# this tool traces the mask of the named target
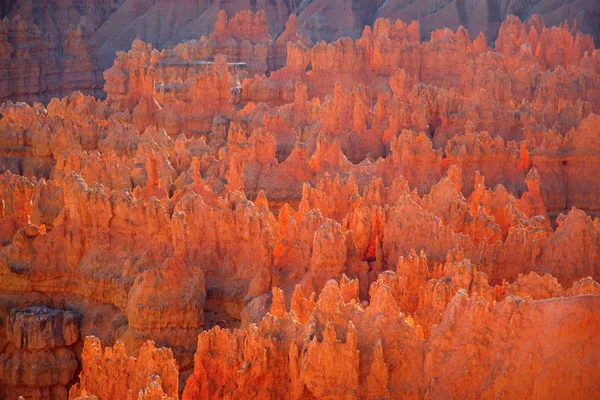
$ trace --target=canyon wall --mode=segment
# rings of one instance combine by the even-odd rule
[[[97,71],[97,65],[106,70],[111,66],[118,52],[128,50],[136,38],[152,45],[158,49],[167,49],[187,40],[203,42],[202,36],[217,35],[223,24],[222,12],[231,17],[242,11],[262,14],[262,21],[255,21],[250,29],[265,30],[273,38],[268,46],[268,67],[271,72],[282,66],[287,42],[300,40],[309,45],[322,41],[331,42],[343,37],[359,39],[365,26],[374,26],[378,18],[409,23],[415,19],[420,25],[419,39],[428,41],[435,30],[446,28],[454,30],[463,25],[473,39],[483,32],[490,43],[497,39],[502,21],[513,15],[529,21],[533,15],[541,15],[549,26],[560,26],[566,24],[565,29],[587,33],[600,44],[600,4],[594,0],[544,0],[535,2],[494,0],[474,2],[460,0],[372,1],[359,0],[263,1],[231,1],[227,0],[185,1],[92,0],[83,4],[70,0],[53,0],[42,2],[23,0],[11,0],[0,6],[0,19],[6,17],[11,21],[19,17],[31,32],[16,43],[24,41],[37,50],[25,55],[17,49],[0,53],[11,60],[7,66],[9,77],[24,80],[22,89],[8,93],[0,92],[0,102],[7,99],[31,102],[36,101],[48,102],[52,96],[65,96],[72,90],[78,90],[98,96],[102,80]],[[250,50],[233,49],[242,45],[235,34],[237,28],[230,24],[227,29],[234,37],[220,42],[226,45],[216,53],[211,45],[204,48],[203,53],[210,61],[215,54],[243,53]],[[86,27],[85,39],[93,44],[74,53],[68,51],[71,26],[75,27],[82,22]],[[89,55],[84,62],[68,54],[83,54],[84,50]],[[262,60],[264,49],[253,57]],[[8,28],[0,28],[0,44],[3,30]],[[59,76],[66,70],[67,77]]]
[[[57,38],[44,33],[35,25],[30,25],[18,15],[11,19],[4,18],[0,23],[0,104],[8,99],[31,102],[37,101],[46,103],[52,98],[68,95],[76,89],[90,95],[102,96],[102,71],[97,50],[91,40],[92,33],[86,24],[71,25],[59,47]]]

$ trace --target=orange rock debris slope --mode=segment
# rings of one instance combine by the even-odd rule
[[[420,43],[420,25],[379,19],[357,39],[311,45],[298,34],[296,18],[289,19],[285,35],[276,40],[270,36],[264,14],[242,13],[229,19],[222,13],[212,35],[159,51],[139,39],[104,72],[106,101],[76,93],[44,105],[6,102],[0,109],[0,360],[0,398],[71,399],[400,399],[492,398],[583,399],[600,397],[600,56],[590,37],[563,27],[547,29],[539,16],[524,23],[511,16],[501,26],[493,49],[482,34],[472,40],[465,29],[433,31],[430,41]],[[270,62],[283,65],[266,77]]]

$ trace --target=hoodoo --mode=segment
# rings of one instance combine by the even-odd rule
[[[15,0],[0,8],[0,97],[0,399],[70,400],[159,399],[600,399],[600,61],[597,2],[516,4],[448,2],[433,7],[431,1],[362,1],[179,2],[92,1],[83,6],[57,0],[44,3]]]

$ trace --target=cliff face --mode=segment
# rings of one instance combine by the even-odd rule
[[[89,95],[101,95],[102,80],[100,62],[95,46],[91,42],[91,33],[86,25],[79,24],[65,32],[64,39],[61,43],[55,37],[44,35],[36,25],[29,25],[19,15],[9,20],[5,17],[0,23],[0,83],[0,104],[8,99],[31,102],[38,101],[47,102],[53,97],[61,97],[69,94],[74,90],[80,90]]]
[[[482,31],[492,41],[498,37],[498,33],[501,23],[510,15],[529,20],[534,15],[540,15],[552,26],[560,25],[564,20],[578,25],[582,31],[594,37],[597,43],[600,38],[598,34],[598,22],[597,18],[600,8],[594,1],[584,0],[573,3],[544,0],[538,2],[516,1],[463,2],[458,0],[444,0],[431,2],[424,0],[418,0],[408,4],[400,0],[388,1],[376,11],[375,18],[400,19],[406,21],[418,19],[423,29],[423,34],[425,38],[431,32],[444,26],[454,30],[463,25],[473,37]]]
[[[78,315],[72,312],[52,309],[45,307],[30,307],[22,309],[12,309],[6,321],[6,337],[8,344],[0,357],[0,380],[5,386],[6,396],[11,399],[21,395],[29,396],[33,398],[67,399],[67,392],[66,387],[72,380],[78,365],[75,355],[71,347],[79,338],[79,320]]]
[[[539,2],[513,1],[506,3],[497,0],[481,3],[473,3],[450,0],[433,2],[418,0],[408,4],[399,0],[370,2],[359,0],[343,0],[332,2],[317,0],[308,2],[288,1],[257,2],[242,1],[232,2],[223,0],[203,2],[187,1],[174,4],[166,1],[156,0],[140,4],[132,0],[116,1],[92,1],[84,6],[78,6],[63,0],[53,0],[34,7],[31,3],[21,0],[13,0],[0,9],[0,17],[13,16],[18,13],[30,23],[39,25],[43,32],[64,40],[70,24],[76,24],[82,16],[98,31],[96,41],[107,54],[126,49],[136,37],[161,47],[210,33],[214,28],[218,10],[223,8],[229,16],[244,10],[264,10],[269,22],[269,33],[279,36],[285,29],[285,23],[290,15],[297,15],[299,28],[315,43],[321,40],[333,41],[345,36],[355,39],[360,36],[363,25],[372,25],[377,18],[386,18],[392,21],[399,19],[408,22],[418,19],[423,27],[423,38],[428,39],[431,32],[444,26],[456,30],[461,24],[474,36],[483,31],[493,42],[496,37],[502,21],[510,14],[526,19],[536,14],[544,17],[550,25],[557,26],[565,20],[572,24],[575,20],[582,31],[598,39],[598,5],[592,0],[581,0],[574,3],[543,0]]]
[[[288,20],[287,38],[272,46],[271,26],[263,13],[244,12],[229,19],[221,12],[213,34],[163,50],[137,39],[104,74],[106,101],[77,92],[44,105],[6,102],[0,112],[0,398],[84,399],[257,398],[576,398],[599,397],[597,363],[600,260],[598,145],[600,138],[599,54],[590,37],[562,28],[545,28],[540,18],[505,20],[493,49],[481,35],[471,41],[465,29],[434,31],[430,41],[420,43],[418,22],[378,20],[357,38],[312,45],[300,35],[299,18]],[[84,36],[72,32],[67,54],[79,54]],[[267,76],[254,74],[284,60],[286,65]]]
[[[483,32],[490,43],[503,35],[499,28],[505,19],[516,16],[540,28],[535,15],[541,15],[549,26],[560,26],[566,23],[566,30],[581,30],[600,43],[600,5],[594,0],[545,0],[534,2],[518,0],[509,1],[493,0],[482,2],[466,2],[462,0],[370,1],[359,0],[265,1],[260,2],[219,0],[201,1],[188,0],[175,2],[160,0],[140,2],[136,0],[91,0],[84,5],[68,0],[53,0],[37,4],[27,0],[12,0],[0,6],[0,18],[8,17],[11,21],[18,16],[30,27],[37,25],[43,41],[37,46],[42,49],[29,55],[27,69],[34,68],[30,73],[22,71],[23,65],[22,55],[6,53],[13,60],[8,70],[14,70],[11,76],[19,78],[41,76],[39,85],[27,81],[23,94],[19,91],[0,96],[0,101],[7,99],[31,102],[35,100],[46,102],[53,96],[65,96],[71,88],[99,96],[102,82],[97,69],[98,61],[105,70],[112,65],[116,53],[128,50],[137,38],[159,49],[168,49],[185,40],[198,41],[204,58],[221,53],[234,60],[236,54],[243,56],[243,61],[255,64],[257,68],[251,67],[252,72],[262,73],[267,68],[272,71],[284,66],[287,42],[303,41],[307,45],[334,41],[343,37],[359,39],[366,24],[374,29],[378,20],[403,21],[408,24],[416,20],[421,26],[415,37],[428,41],[436,30],[444,28],[456,30],[462,25],[473,39]],[[86,51],[96,64],[90,69],[87,61],[75,67],[72,61],[58,61],[67,53],[70,25],[77,26],[83,19],[92,32],[85,35],[94,44]],[[256,49],[254,39],[245,45],[237,36],[241,31],[260,32],[261,44],[267,46],[268,61],[264,60],[265,48]],[[56,90],[51,83],[47,88],[43,81],[56,82],[52,77],[55,69],[68,75],[76,71],[80,78],[65,77],[65,91]],[[262,20],[248,20],[242,24],[237,22],[227,25],[223,14],[232,16],[252,12],[262,14]],[[39,40],[34,37],[24,40],[28,43],[35,43]],[[269,43],[264,41],[267,34],[274,39]],[[35,72],[37,67],[30,64],[39,64],[42,73]]]

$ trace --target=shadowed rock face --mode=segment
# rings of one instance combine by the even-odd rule
[[[11,19],[4,18],[0,23],[0,102],[10,99],[30,102],[39,101],[46,103],[53,97],[61,97],[69,94],[74,90],[81,90],[87,94],[101,96],[102,79],[99,54],[91,39],[92,32],[85,22],[72,26],[66,31],[64,36],[59,38],[46,34],[35,25],[29,23],[18,14]]]
[[[8,318],[7,325],[7,335],[10,342],[20,349],[31,350],[39,350],[50,348],[69,346],[76,342],[79,338],[79,330],[77,317],[74,313],[67,311],[54,310],[46,307],[30,307],[23,309],[16,309],[12,310]]]
[[[74,352],[70,346],[79,340],[79,316],[71,311],[65,311],[37,306],[11,310],[6,322],[6,337],[8,344],[0,357],[0,380],[2,384],[7,398],[15,398],[20,395],[35,398],[43,398],[55,400],[67,399],[67,393],[66,386],[71,383],[78,365]]]
[[[137,39],[104,72],[106,99],[75,93],[44,105],[6,102],[0,109],[0,398],[73,399],[290,399],[599,398],[599,363],[600,259],[600,54],[590,37],[564,26],[547,28],[539,16],[506,18],[492,47],[483,34],[471,39],[466,28],[436,30],[423,42],[420,22],[382,19],[362,28],[371,13],[356,14],[361,3],[303,3],[299,15],[288,19],[284,9],[300,6],[286,2],[278,15],[285,24],[285,33],[275,37],[268,12],[214,13],[215,28],[205,36],[159,51],[153,44]],[[358,36],[313,45],[302,29],[309,24],[315,35],[334,32],[320,27],[339,10],[340,32],[359,20]],[[460,2],[460,20],[471,21],[475,13]],[[25,57],[32,48],[22,46],[17,50]],[[439,3],[439,13],[455,3]],[[377,13],[395,5],[388,0]],[[114,13],[132,5],[123,1]]]
[[[59,0],[40,3],[12,0],[0,10],[0,17],[11,17],[18,13],[30,23],[38,25],[42,31],[64,41],[70,24],[77,24],[82,16],[96,31],[96,43],[107,51],[125,50],[136,37],[160,47],[175,44],[185,39],[197,38],[212,31],[215,25],[218,10],[223,8],[230,17],[242,10],[265,11],[269,24],[269,32],[277,37],[284,30],[286,21],[291,14],[297,14],[302,32],[317,40],[335,40],[343,36],[358,37],[364,25],[372,25],[377,18],[401,19],[408,23],[414,19],[420,20],[425,38],[434,30],[446,27],[457,29],[461,24],[475,36],[482,30],[492,41],[496,38],[499,25],[510,13],[526,21],[534,14],[542,15],[552,26],[567,20],[571,23],[575,20],[584,32],[598,38],[598,5],[593,0],[581,0],[574,2],[545,0],[533,2],[515,0],[508,2],[493,0],[481,2],[472,2],[461,0],[418,0],[409,2],[400,0],[379,1],[345,0],[330,1],[318,0],[305,2],[293,1],[252,2],[248,1],[185,1],[174,3],[159,0],[138,4],[132,0],[116,1],[93,1],[83,6]]]
[[[566,22],[592,36],[598,44],[600,40],[600,3],[594,0],[544,0],[535,2],[519,0],[504,1],[426,0],[407,1],[403,0],[373,1],[354,0],[272,1],[206,1],[188,0],[184,1],[92,0],[83,5],[69,0],[36,1],[26,0],[12,0],[0,6],[0,18],[8,17],[8,28],[0,28],[0,55],[11,60],[0,67],[7,74],[5,79],[21,79],[21,84],[4,85],[0,74],[0,100],[39,101],[46,103],[53,97],[62,97],[74,90],[101,97],[102,78],[98,68],[109,69],[117,52],[128,50],[135,39],[140,39],[159,49],[171,47],[185,40],[199,40],[203,35],[218,34],[223,19],[218,10],[232,16],[241,11],[260,12],[264,22],[255,21],[251,24],[231,24],[226,28],[230,35],[243,26],[248,30],[264,30],[273,37],[273,46],[278,37],[287,37],[289,18],[294,18],[300,39],[315,44],[323,40],[330,42],[346,36],[356,40],[361,36],[364,26],[374,26],[376,18],[398,19],[408,23],[416,19],[420,24],[420,39],[429,40],[432,32],[438,29],[465,27],[473,39],[482,31],[490,43],[497,39],[502,21],[513,14],[524,21],[530,20],[532,15],[541,15],[549,26],[557,26]],[[25,29],[40,33],[28,34],[15,43],[9,34],[9,41],[16,49],[21,40],[38,49],[26,56],[10,52],[2,53],[2,30],[10,30],[16,16],[22,19]],[[275,70],[283,66],[284,47],[268,49],[268,69]],[[73,29],[79,25],[85,26],[84,45],[80,45],[76,53],[71,53]],[[77,53],[80,57],[72,58],[67,55]],[[234,46],[240,43],[227,43]]]

